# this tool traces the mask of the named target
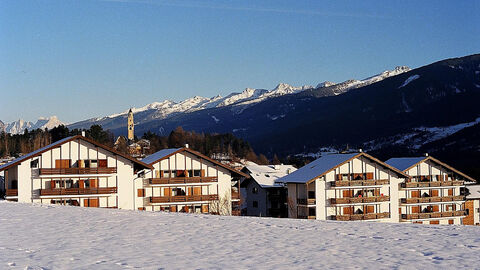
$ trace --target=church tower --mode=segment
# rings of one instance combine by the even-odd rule
[[[132,109],[130,109],[128,113],[128,126],[127,124],[128,132],[128,139],[129,141],[133,141],[134,139],[134,121]]]

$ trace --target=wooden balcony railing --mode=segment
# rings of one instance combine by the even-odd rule
[[[390,200],[390,196],[378,196],[374,197],[356,197],[336,198],[331,198],[330,201],[331,204],[347,204],[364,203],[383,202],[388,201]]]
[[[382,179],[380,180],[359,180],[343,181],[343,180],[331,182],[331,186],[334,187],[338,187],[357,186],[372,186],[383,185],[387,185],[391,182],[390,181],[389,179]]]
[[[218,195],[214,194],[212,195],[202,195],[182,196],[166,196],[154,197],[150,197],[150,203],[163,203],[178,202],[182,202],[203,201],[211,201],[218,200]]]
[[[308,216],[300,215],[302,216],[298,216],[298,219],[316,219],[316,216]]]
[[[40,196],[46,196],[67,195],[80,195],[101,194],[112,194],[117,192],[117,188],[115,187],[103,187],[99,188],[77,188],[55,189],[41,189],[40,192]]]
[[[432,197],[410,198],[403,198],[399,201],[403,204],[425,203],[447,202],[456,201],[463,201],[465,200],[465,196],[460,195],[458,196],[450,196],[438,197],[440,196]]]
[[[427,187],[433,187],[452,186],[463,186],[465,182],[456,180],[454,181],[434,181],[418,182],[414,182],[400,183],[400,187],[403,188],[408,188]]]
[[[457,211],[438,212],[424,213],[402,214],[402,219],[406,220],[419,219],[439,218],[444,217],[464,216],[466,215],[466,211],[464,210],[459,210]]]
[[[236,191],[232,190],[231,193],[231,199],[240,199],[240,193]]]
[[[149,185],[170,184],[179,184],[200,183],[205,183],[216,182],[218,181],[217,177],[175,177],[171,178],[150,178],[146,179],[146,184]]]
[[[313,198],[307,199],[298,198],[297,200],[297,204],[304,205],[315,205],[316,203],[316,199]]]
[[[117,169],[114,167],[99,167],[97,168],[45,168],[39,169],[39,174],[42,175],[65,175],[86,174],[112,174],[117,172]]]
[[[360,214],[344,215],[340,215],[332,216],[333,221],[334,220],[345,221],[366,220],[379,219],[388,218],[390,217],[390,213],[388,212],[384,212],[382,213],[374,213]]]
[[[4,195],[9,196],[18,196],[18,189],[7,189],[6,192],[6,194]]]

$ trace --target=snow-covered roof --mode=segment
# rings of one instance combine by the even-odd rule
[[[467,185],[466,188],[468,188],[470,194],[468,196],[467,194],[467,199],[480,199],[480,185]]]
[[[151,164],[168,156],[176,152],[181,150],[183,148],[170,148],[168,149],[163,149],[144,158],[143,160],[141,161],[147,164]]]
[[[408,169],[421,162],[431,161],[452,171],[464,177],[467,184],[468,183],[476,183],[476,180],[471,177],[452,167],[436,159],[431,156],[427,156],[425,157],[408,157],[396,158],[392,158],[386,161],[385,163],[402,171],[406,171]]]
[[[277,180],[277,182],[290,183],[306,183],[315,178],[333,169],[339,165],[353,158],[360,153],[350,153],[348,154],[331,154],[323,156],[300,168],[294,172],[288,175]]]
[[[275,182],[276,180],[289,174],[297,170],[294,166],[290,165],[259,165],[253,162],[247,162],[247,165],[245,166],[250,173],[251,178],[257,182],[262,188],[274,187],[275,186],[280,186],[280,184]]]
[[[389,165],[394,167],[402,171],[404,171],[409,168],[422,161],[426,159],[426,157],[403,157],[399,158],[392,158],[384,162],[387,163]]]

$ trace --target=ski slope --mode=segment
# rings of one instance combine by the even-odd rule
[[[471,269],[478,268],[480,249],[480,227],[467,226],[367,223],[280,219],[245,217],[226,217],[203,215],[172,213],[137,212],[122,210],[22,204],[0,201],[0,269],[294,269],[321,268],[368,269]]]

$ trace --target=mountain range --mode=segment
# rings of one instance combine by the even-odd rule
[[[132,108],[135,120],[135,125],[141,130],[146,130],[142,126],[150,127],[152,122],[169,119],[194,112],[207,112],[211,109],[220,108],[226,108],[236,114],[240,114],[245,110],[257,104],[270,99],[274,99],[282,96],[296,94],[310,90],[315,90],[316,96],[333,96],[342,94],[351,89],[362,87],[402,73],[410,70],[408,67],[400,66],[391,71],[386,71],[363,80],[350,80],[340,83],[335,83],[326,81],[319,84],[315,87],[307,85],[297,87],[284,83],[280,83],[272,90],[248,88],[241,92],[237,93],[232,93],[224,97],[219,95],[211,98],[196,96],[177,103],[170,100],[148,104],[140,108]],[[69,128],[88,128],[95,123],[101,125],[106,129],[110,129],[116,134],[124,134],[123,130],[126,126],[126,119],[129,109],[124,110],[126,111],[104,117],[90,119],[69,125]],[[154,128],[153,131],[163,134],[170,132],[161,126],[158,128]],[[217,122],[218,119],[212,114],[210,120]]]
[[[65,124],[56,117],[58,116],[52,116],[50,117],[41,117],[34,123],[20,119],[16,121],[9,123],[5,123],[0,120],[0,132],[4,132],[12,134],[22,134],[26,128],[28,131],[39,129],[51,129],[55,127],[61,125]]]

